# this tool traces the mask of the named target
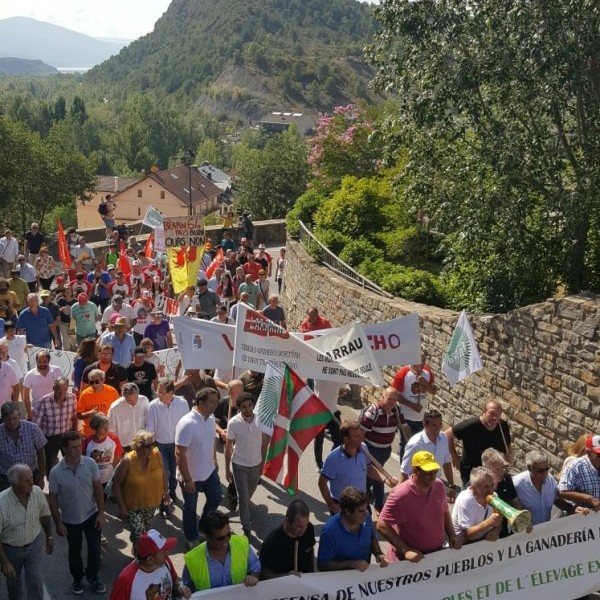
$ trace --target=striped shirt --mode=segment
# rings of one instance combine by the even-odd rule
[[[34,421],[46,436],[50,436],[59,435],[72,429],[73,423],[76,418],[76,398],[74,394],[66,392],[63,402],[56,402],[54,398],[54,392],[41,397],[34,416]]]
[[[381,402],[369,406],[362,414],[360,421],[361,428],[365,431],[365,440],[370,446],[382,448],[391,446],[394,441],[396,431],[400,424],[405,424],[405,418],[396,405],[390,413],[386,412]]]
[[[21,547],[32,543],[41,532],[40,517],[50,516],[50,510],[43,491],[39,487],[34,485],[26,507],[19,501],[12,488],[6,490],[0,493],[0,542],[13,546]]]

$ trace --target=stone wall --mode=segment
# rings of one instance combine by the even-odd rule
[[[439,391],[431,403],[443,413],[447,425],[479,413],[486,399],[499,398],[511,425],[517,466],[522,466],[524,453],[534,448],[546,451],[554,469],[559,470],[564,457],[563,442],[576,439],[583,432],[600,432],[600,349],[599,345],[600,299],[595,296],[580,296],[549,300],[504,314],[481,316],[471,315],[470,319],[485,368],[452,388],[441,371],[441,362],[458,317],[456,312],[395,299],[390,300],[365,290],[317,264],[308,256],[299,242],[288,239],[287,246],[285,285],[282,295],[282,304],[287,311],[288,327],[296,329],[309,307],[314,306],[337,327],[359,317],[364,322],[375,322],[417,312],[420,318],[423,351],[436,376]],[[365,400],[377,394],[377,390],[364,388],[359,391]],[[386,380],[391,381],[395,370],[385,368]]]

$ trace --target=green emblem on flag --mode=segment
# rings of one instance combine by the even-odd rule
[[[276,376],[265,379],[260,396],[261,401],[258,405],[258,410],[257,414],[259,422],[272,429],[274,425],[278,412],[280,397],[283,381],[283,376]]]
[[[449,344],[447,352],[443,362],[456,372],[460,372],[468,369],[470,363],[471,353],[471,345],[469,337],[466,331],[461,327],[457,326],[454,331]]]

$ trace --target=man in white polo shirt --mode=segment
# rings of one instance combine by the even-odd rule
[[[217,509],[222,499],[216,452],[216,427],[213,414],[220,396],[215,388],[206,387],[200,390],[193,401],[194,405],[191,411],[179,421],[176,430],[175,446],[178,476],[182,486],[184,500],[183,513],[183,530],[190,549],[199,543],[198,532],[203,529],[203,519],[207,513]],[[200,520],[197,520],[196,506],[199,492],[205,493],[206,499]]]

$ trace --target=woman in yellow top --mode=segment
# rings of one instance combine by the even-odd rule
[[[113,494],[119,506],[119,517],[127,519],[131,530],[130,537],[135,552],[139,537],[151,528],[153,518],[156,510],[161,503],[168,504],[170,499],[167,481],[160,452],[155,445],[153,433],[141,429],[134,436],[131,444],[132,450],[125,455],[117,467],[113,481]]]

